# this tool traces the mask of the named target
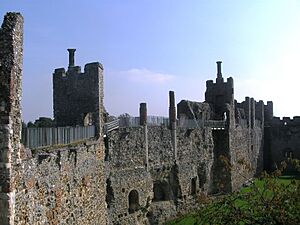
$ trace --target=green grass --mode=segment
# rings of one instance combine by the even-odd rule
[[[193,225],[197,224],[197,217],[199,217],[195,214],[189,214],[187,215],[182,218],[172,221],[167,223],[166,225]]]

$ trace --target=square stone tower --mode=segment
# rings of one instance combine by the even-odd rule
[[[67,71],[63,68],[56,68],[53,74],[53,96],[54,118],[57,126],[95,125],[99,135],[100,127],[102,127],[102,120],[101,120],[104,108],[103,103],[103,65],[97,62],[86,64],[84,68],[84,72],[81,72],[81,66],[75,66],[74,60],[74,56],[76,49],[68,49],[69,53],[69,65]]]

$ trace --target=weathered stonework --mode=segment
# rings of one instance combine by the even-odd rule
[[[22,80],[23,38],[23,19],[21,15],[17,13],[7,13],[4,19],[4,21],[0,30],[0,210],[0,224],[4,225],[13,224],[15,208],[15,198],[14,167],[19,161],[21,129],[21,96],[22,88],[21,84]]]
[[[103,118],[103,85],[102,66],[98,62],[86,65],[86,77],[92,77],[92,81],[75,81],[71,84],[82,85],[93,84],[95,88],[89,87],[93,94],[89,110],[92,114],[93,124],[97,127],[98,137],[94,139],[64,146],[53,146],[42,149],[28,150],[20,143],[21,135],[21,115],[20,104],[22,88],[21,84],[22,72],[23,28],[23,17],[17,13],[6,13],[0,32],[0,221],[0,225],[25,224],[106,224],[107,220],[106,212],[105,193],[104,154],[104,145],[102,136]],[[82,80],[80,76],[74,75],[76,79]]]
[[[145,102],[140,105],[140,122],[138,127],[117,127],[104,134],[103,129],[103,67],[99,62],[86,64],[83,74],[79,66],[75,66],[75,49],[69,49],[69,66],[67,71],[63,68],[56,69],[53,76],[54,117],[58,126],[95,124],[97,131],[97,138],[62,146],[51,146],[38,149],[27,149],[20,144],[21,134],[21,112],[20,108],[22,65],[23,17],[19,14],[8,12],[0,30],[0,225],[21,224],[108,224],[114,225],[161,224],[184,213],[197,209],[199,201],[204,195],[226,193],[237,190],[249,179],[260,173],[263,168],[270,170],[288,158],[300,158],[300,117],[278,119],[273,116],[273,103],[268,101],[266,105],[261,101],[257,102],[252,98],[246,97],[244,102],[238,103],[234,98],[233,78],[228,78],[225,83],[221,71],[221,62],[217,62],[217,75],[216,82],[211,80],[206,82],[205,102],[194,102],[183,100],[177,106],[177,121],[176,116],[175,95],[173,91],[169,91],[169,124],[165,123],[160,126],[147,126],[147,107]]]
[[[174,93],[170,91],[170,119],[170,126],[148,126],[144,122],[140,127],[130,128],[120,128],[108,134],[106,149],[106,174],[109,187],[106,200],[109,206],[109,224],[162,224],[166,221],[179,215],[197,209],[199,196],[231,192],[241,187],[246,181],[263,170],[263,141],[265,112],[263,102],[248,98],[240,104],[234,101],[233,79],[229,77],[225,83],[219,70],[216,82],[207,81],[206,101],[202,103],[183,100],[178,105],[178,127],[174,122],[175,115]],[[131,207],[130,191],[137,190],[138,196],[135,210],[130,213]],[[225,124],[224,127],[213,124]],[[219,61],[218,70],[222,69]],[[191,123],[199,125],[190,127]]]
[[[265,153],[266,151],[265,168],[267,170],[273,170],[279,167],[282,161],[286,161],[290,158],[300,159],[300,117],[298,116],[292,119],[288,117],[281,119],[277,117],[273,117],[271,121],[270,120],[270,125],[266,129],[266,142]],[[291,167],[287,169],[292,169]]]
[[[14,168],[14,184],[16,189],[15,204],[15,224],[106,224],[106,214],[104,176],[102,145],[97,141],[87,141],[82,143],[71,146],[57,147],[53,147],[33,151],[26,149],[29,154],[25,154],[20,164]]]
[[[171,132],[167,127],[148,127],[149,158],[149,172],[145,165],[144,127],[121,129],[110,133],[108,159],[106,163],[107,179],[109,181],[113,195],[112,201],[108,202],[109,208],[108,208],[110,224],[134,224],[141,222],[144,224],[154,224],[161,223],[169,219],[196,207],[195,203],[197,200],[196,193],[201,190],[207,194],[210,189],[210,176],[213,156],[212,133],[210,129],[199,130],[195,129],[188,130],[184,129],[179,129],[177,133],[178,142],[177,143],[178,148],[177,163],[174,162]],[[129,213],[129,192],[133,190],[137,190],[139,194],[139,207],[137,211],[133,213]],[[201,180],[196,180],[194,193],[192,193],[192,179],[199,176]]]

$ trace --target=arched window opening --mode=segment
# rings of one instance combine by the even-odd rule
[[[132,192],[131,190],[128,196],[129,208],[129,210],[128,208],[129,214],[133,213],[139,209],[139,196],[137,191],[136,190],[132,190]]]

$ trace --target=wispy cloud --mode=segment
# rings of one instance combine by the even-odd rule
[[[144,83],[150,83],[163,84],[174,79],[175,76],[170,74],[157,72],[152,71],[144,68],[143,69],[135,68],[131,68],[133,69],[117,72],[122,76],[128,78],[129,80],[133,82]]]

